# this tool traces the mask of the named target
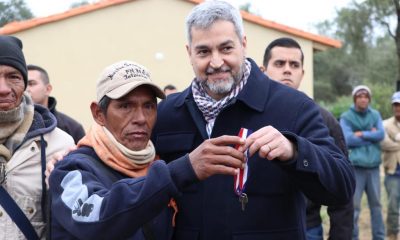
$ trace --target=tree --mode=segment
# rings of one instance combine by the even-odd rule
[[[89,3],[89,1],[83,0],[84,1],[76,2],[75,2],[70,5],[70,9],[76,8],[81,6],[88,5]]]
[[[239,6],[239,8],[240,10],[248,12],[254,15],[261,16],[260,11],[259,9],[255,9],[252,5],[250,1],[248,2],[246,2]]]
[[[4,26],[6,24],[14,21],[18,21],[30,19],[34,17],[32,13],[24,1],[25,0],[10,0],[8,1],[1,1],[0,4],[0,27]]]
[[[343,49],[334,49],[327,51],[314,54],[314,77],[315,99],[318,101],[323,101],[332,102],[339,96],[347,95],[351,93],[352,87],[360,82],[361,77],[358,69],[358,66],[353,64],[355,61],[353,55],[349,54]],[[325,88],[319,89],[320,86],[324,86]]]
[[[252,3],[248,2],[246,3],[242,4],[244,5],[239,6],[239,9],[247,12],[250,12],[251,4]]]
[[[376,40],[375,46],[368,50],[368,65],[365,71],[366,71],[367,80],[371,82],[385,84],[392,87],[392,91],[396,86],[393,81],[396,79],[397,60],[396,51],[396,47],[391,36],[387,35]]]
[[[333,90],[342,95],[348,93],[348,86],[352,86],[367,81],[373,82],[378,81],[383,81],[394,84],[400,73],[399,62],[400,55],[395,55],[395,41],[390,41],[394,36],[390,30],[390,23],[394,23],[394,6],[393,1],[400,1],[400,0],[368,0],[361,3],[353,2],[348,6],[338,10],[336,18],[332,21],[326,21],[318,24],[317,28],[320,34],[327,35],[342,41],[343,45],[342,49],[327,52],[329,53],[316,54],[315,68],[318,69],[318,65],[326,66],[320,63],[321,59],[325,59],[328,63],[337,67],[327,69],[331,71],[320,72],[316,71],[316,82],[323,80],[330,82],[324,86],[331,85]],[[340,81],[332,76],[341,76],[342,80]],[[381,63],[385,62],[386,66]]]
[[[370,16],[373,23],[376,23],[385,28],[388,34],[392,37],[394,41],[396,46],[397,64],[397,80],[400,80],[400,0],[368,0],[361,4],[363,4],[370,8],[371,12]],[[396,25],[393,32],[391,25],[392,22]]]
[[[393,39],[396,47],[397,64],[396,65],[396,77],[391,81],[400,80],[400,0],[368,0],[358,3],[354,0],[348,8],[341,9],[338,13],[337,23],[338,29],[338,36],[341,36],[347,48],[350,46],[357,50],[357,55],[360,59],[369,60],[365,54],[367,49],[376,44],[378,38],[388,35]],[[356,51],[352,51],[353,55]]]
[[[329,36],[342,41],[343,45],[342,49],[334,49],[324,52],[314,54],[314,74],[315,100],[334,112],[338,118],[344,105],[352,103],[351,97],[351,88],[359,84],[364,84],[370,87],[374,95],[372,105],[380,111],[383,117],[391,116],[390,101],[390,96],[395,90],[395,80],[399,79],[400,73],[399,62],[400,57],[399,52],[399,46],[397,42],[400,37],[400,33],[394,34],[392,30],[395,22],[399,25],[400,18],[398,19],[394,10],[398,7],[399,0],[367,0],[360,3],[354,1],[344,8],[337,10],[337,15],[333,21],[325,21],[317,25],[320,34]]]

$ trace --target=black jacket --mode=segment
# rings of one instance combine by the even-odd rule
[[[336,239],[341,240],[352,239],[353,221],[353,211],[354,213],[353,200],[344,205],[328,206],[327,210],[330,220],[330,224],[329,239],[334,240]],[[345,141],[343,133],[339,123],[331,113],[324,109],[325,108],[320,107],[320,112],[322,116],[324,122],[328,128],[330,136],[334,138],[336,144],[342,151],[348,157],[348,152]],[[316,227],[322,223],[321,214],[320,216],[321,204],[316,204],[308,200],[307,203],[306,215],[307,223],[307,228]]]
[[[175,240],[197,239],[202,240],[214,239],[223,240],[288,239],[305,240],[305,195],[316,202],[326,204],[344,204],[352,199],[355,184],[353,172],[350,163],[328,135],[328,130],[322,120],[318,108],[313,101],[301,92],[269,79],[259,69],[253,60],[248,60],[252,63],[251,71],[246,84],[234,99],[217,115],[211,135],[212,138],[224,135],[237,135],[242,127],[255,131],[265,126],[272,125],[293,141],[298,150],[294,159],[285,163],[263,159],[256,153],[249,158],[248,178],[245,191],[249,199],[244,212],[234,190],[234,176],[215,175],[203,181],[194,184],[182,191],[182,195],[176,199],[179,207],[174,236]],[[190,86],[183,92],[171,95],[159,104],[157,121],[153,131],[153,142],[160,158],[169,162],[192,151],[208,138],[206,130],[206,122],[195,101]]]
[[[57,127],[66,132],[73,137],[75,144],[86,134],[82,125],[72,118],[63,113],[57,111],[56,108],[57,100],[53,97],[49,97],[48,100],[48,107],[51,113],[56,116],[57,122]]]

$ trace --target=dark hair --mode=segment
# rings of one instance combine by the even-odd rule
[[[105,96],[101,98],[101,99],[98,103],[100,109],[103,113],[105,116],[107,112],[107,109],[111,101],[111,97],[110,99],[109,97],[105,95]]]
[[[30,64],[28,65],[27,66],[28,71],[31,70],[35,70],[40,72],[41,73],[41,77],[44,84],[49,84],[49,76],[46,70],[39,66]]]
[[[265,50],[263,61],[263,66],[266,67],[267,67],[268,63],[271,58],[271,50],[275,47],[298,48],[301,52],[301,62],[303,65],[304,59],[304,55],[302,50],[301,47],[297,41],[291,38],[279,38],[277,39],[276,39],[269,44]]]
[[[163,90],[165,91],[166,90],[176,90],[176,87],[173,85],[169,84],[165,86]]]

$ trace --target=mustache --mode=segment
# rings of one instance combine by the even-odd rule
[[[208,75],[214,74],[218,73],[229,72],[231,71],[231,68],[225,65],[218,68],[208,67],[207,66],[206,73]]]

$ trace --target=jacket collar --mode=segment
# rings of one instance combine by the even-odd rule
[[[54,115],[46,108],[40,105],[36,104],[35,105],[35,110],[32,124],[26,136],[24,141],[28,139],[33,138],[42,134],[45,134],[51,131],[56,128],[57,122],[57,121]]]
[[[57,102],[55,98],[50,96],[48,98],[48,109],[49,109],[51,113],[55,114],[56,110],[56,106]]]
[[[254,110],[259,112],[263,111],[265,103],[268,99],[268,94],[272,81],[261,71],[257,65],[252,59],[248,58],[251,64],[251,71],[248,79],[246,84],[242,90],[238,95],[236,99],[242,102],[250,108]],[[175,103],[175,107],[181,107],[185,101],[194,101],[191,86],[188,86],[180,95]]]

